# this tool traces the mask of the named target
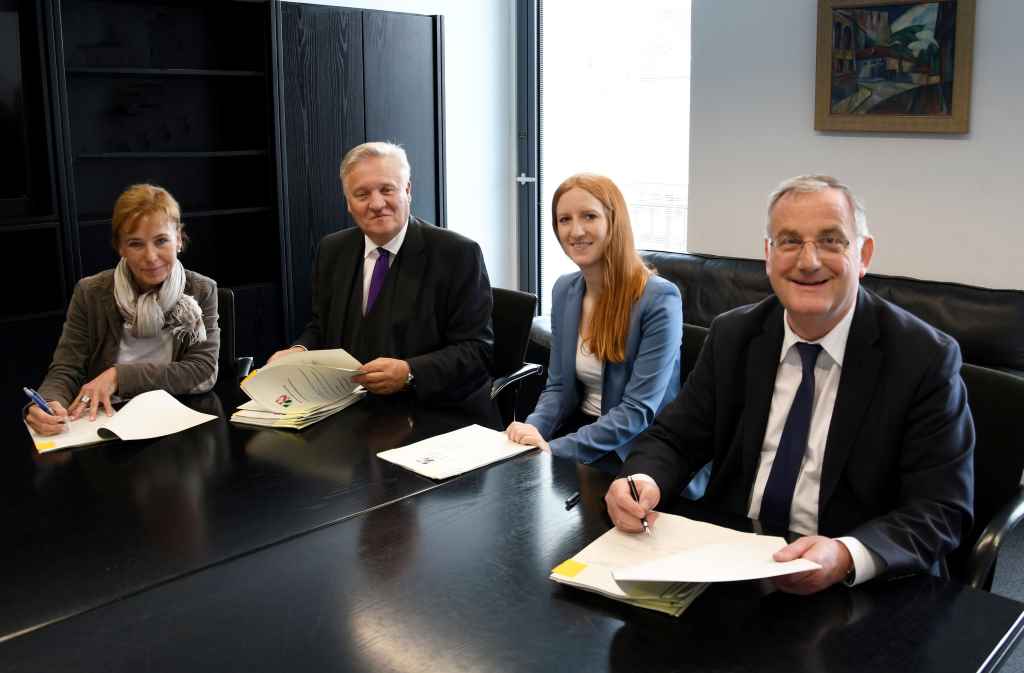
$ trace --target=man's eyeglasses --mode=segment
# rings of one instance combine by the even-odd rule
[[[803,239],[797,236],[784,234],[773,238],[768,238],[769,245],[778,255],[791,256],[799,254],[808,242],[814,246],[818,255],[843,255],[849,247],[851,242],[843,236],[832,234],[825,234],[813,239]]]

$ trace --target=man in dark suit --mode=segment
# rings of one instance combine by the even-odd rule
[[[370,142],[351,149],[341,163],[341,178],[348,209],[358,227],[333,233],[322,238],[313,268],[313,316],[294,346],[274,354],[270,361],[295,350],[342,347],[365,365],[356,380],[377,396],[407,391],[427,402],[458,403],[488,400],[493,343],[491,322],[492,294],[479,245],[459,234],[435,227],[410,215],[411,191],[410,167],[404,149],[391,143]]]
[[[710,460],[714,462],[703,502],[711,507],[759,519],[778,530],[792,530],[804,535],[774,555],[780,561],[803,557],[820,563],[822,569],[778,578],[777,587],[795,593],[813,593],[840,581],[855,585],[883,573],[944,572],[944,556],[956,548],[972,521],[974,428],[960,374],[961,356],[955,340],[859,286],[875,247],[862,208],[846,186],[827,176],[802,176],[784,182],[770,199],[765,264],[775,294],[758,303],[730,311],[716,318],[694,369],[677,399],[665,408],[648,431],[638,439],[605,499],[617,527],[635,533],[663,495],[674,497],[696,471]],[[639,504],[632,499],[625,477],[632,475],[638,488]]]

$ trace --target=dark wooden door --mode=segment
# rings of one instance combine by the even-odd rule
[[[280,3],[277,18],[279,27],[278,90],[282,212],[288,282],[286,286],[290,339],[296,338],[311,314],[311,273],[318,243],[324,235],[354,225],[347,211],[339,177],[340,161],[346,151],[368,140],[386,140],[400,143],[409,154],[413,181],[413,214],[444,227],[444,194],[440,17],[341,8],[299,3]]]
[[[309,319],[311,303],[311,272],[317,246],[323,235],[354,225],[347,213],[339,179],[340,160],[346,150],[364,141],[362,12],[358,10],[285,2],[281,7],[281,76],[280,103],[283,128],[279,135],[283,142],[281,156],[285,198],[284,218],[287,223],[287,263],[290,270],[290,303],[293,308],[289,337],[294,338]]]

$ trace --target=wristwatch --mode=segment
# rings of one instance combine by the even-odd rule
[[[414,386],[414,377],[410,369],[407,376],[405,384],[405,389],[412,389]]]

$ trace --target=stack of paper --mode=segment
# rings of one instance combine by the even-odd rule
[[[359,374],[360,363],[342,349],[294,352],[252,373],[242,382],[241,388],[252,400],[241,405],[230,418],[234,422],[266,427],[302,429],[353,404],[365,396],[366,390],[352,381],[352,377]]]
[[[402,447],[378,453],[379,458],[406,468],[418,474],[434,479],[445,479],[528,451],[536,447],[511,442],[504,433],[474,424],[463,428]]]
[[[166,391],[155,390],[138,395],[109,417],[101,410],[95,420],[90,420],[86,415],[68,423],[67,432],[53,436],[42,436],[28,428],[37,449],[40,453],[78,446],[82,446],[116,439],[133,440],[155,438],[179,432],[216,418],[212,415],[198,412],[183,405]]]
[[[678,616],[713,582],[742,580],[776,576],[821,568],[816,563],[803,559],[780,563],[772,560],[772,554],[786,545],[785,539],[745,533],[661,512],[651,524],[652,535],[625,533],[617,529],[610,530],[573,557],[552,570],[550,577],[554,581],[598,593],[629,604]]]

